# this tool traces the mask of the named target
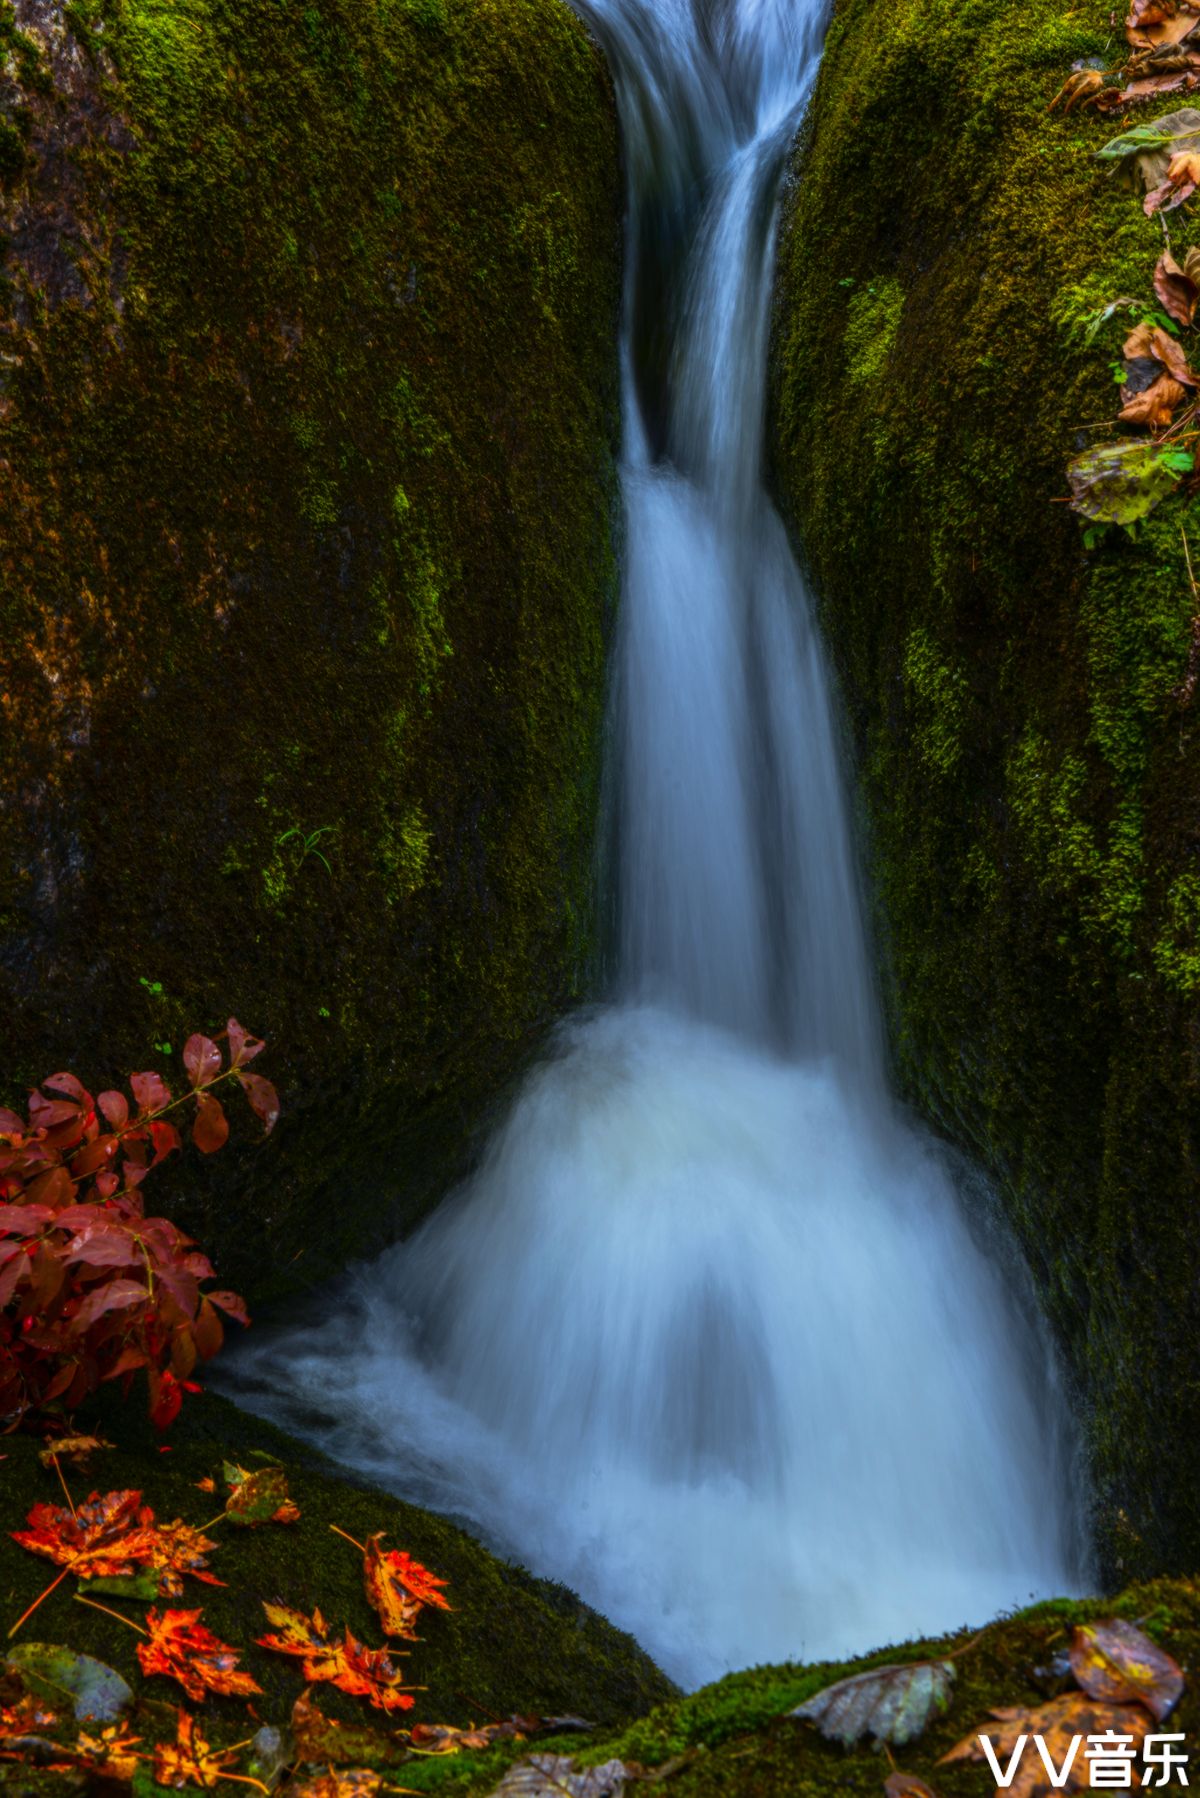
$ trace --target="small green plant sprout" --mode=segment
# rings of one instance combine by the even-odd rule
[[[320,862],[332,877],[333,870],[326,856],[317,845],[324,836],[331,833],[337,826],[322,826],[310,832],[304,831],[301,826],[295,825],[275,839],[275,847],[280,849],[291,842],[299,852],[296,866],[302,866],[305,860],[312,856]]]

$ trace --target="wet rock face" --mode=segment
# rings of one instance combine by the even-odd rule
[[[841,0],[785,205],[774,351],[771,447],[777,488],[805,549],[840,675],[858,759],[895,1056],[910,1098],[996,1177],[1077,1384],[1097,1488],[1100,1543],[1110,1570],[1194,1565],[1200,1552],[1198,1096],[1200,1092],[1199,714],[1188,686],[1196,608],[1182,538],[1195,542],[1196,505],[1185,488],[1157,508],[1134,539],[1115,527],[1089,548],[1065,504],[1067,459],[1117,435],[1112,371],[1131,315],[1101,311],[1119,295],[1148,301],[1162,231],[1092,157],[1113,128],[1045,111],[1075,61],[1105,54],[1109,16],[1043,4],[981,13],[936,0],[883,17],[858,0]]]
[[[323,1273],[421,1212],[470,1141],[481,1111],[581,982],[591,949],[590,882],[606,623],[616,583],[611,539],[621,204],[614,106],[601,60],[562,0],[319,0],[299,11],[261,1],[0,0],[0,987],[6,1019],[5,1096],[60,1065],[102,1082],[133,1066],[175,1067],[185,1034],[235,1013],[268,1037],[286,1118],[272,1144],[175,1177],[159,1195],[212,1247],[224,1274],[261,1294]]]

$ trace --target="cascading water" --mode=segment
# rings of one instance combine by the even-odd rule
[[[536,1570],[560,1578],[624,1626],[685,1686],[756,1661],[829,1655],[968,1620],[1076,1582],[1062,1462],[1067,1433],[1047,1351],[1001,1273],[972,1238],[940,1154],[901,1120],[888,1097],[826,675],[805,592],[760,473],[776,186],[819,55],[820,0],[579,0],[617,72],[630,172],[629,275],[624,339],[627,559],[611,729],[620,963],[614,1003],[564,1025],[472,1179],[421,1231],[357,1277],[348,1320],[282,1335],[241,1356],[240,1394],[417,1501],[451,1511]]]

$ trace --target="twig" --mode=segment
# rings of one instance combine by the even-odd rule
[[[148,1637],[149,1632],[126,1616],[79,1593],[75,1593],[76,1601],[121,1622],[138,1633]]]
[[[330,1524],[330,1529],[349,1542],[364,1555],[366,1550],[363,1544],[358,1541],[336,1525]]]
[[[60,1465],[57,1452],[52,1452],[51,1459],[65,1496],[73,1520],[77,1522],[77,1516],[73,1501]]]
[[[73,1563],[66,1565],[53,1582],[38,1596],[7,1633],[7,1640],[11,1639],[28,1619],[62,1582],[73,1569]]]
[[[482,1714],[490,1717],[496,1724],[506,1723],[508,1720],[463,1692],[457,1690],[454,1695],[467,1705],[475,1708]]]

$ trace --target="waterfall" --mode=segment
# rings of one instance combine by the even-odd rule
[[[536,1571],[562,1580],[628,1630],[685,1686],[753,1662],[838,1655],[899,1637],[986,1619],[1003,1607],[1077,1586],[1064,1405],[1013,1256],[969,1226],[944,1154],[900,1115],[888,1091],[830,684],[803,582],[763,482],[764,395],[776,201],[783,161],[817,67],[821,0],[577,0],[616,72],[629,169],[628,275],[623,337],[626,559],[609,732],[618,964],[609,1002],[562,1025],[470,1180],[411,1238],[359,1273],[336,1321],[249,1343],[234,1369],[239,1395],[415,1501],[447,1511]]]

